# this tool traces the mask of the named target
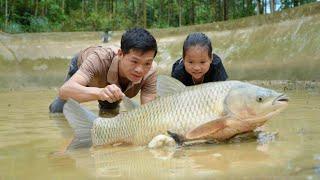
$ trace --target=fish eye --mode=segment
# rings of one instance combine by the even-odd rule
[[[263,100],[264,99],[260,96],[259,95],[256,99],[257,102],[262,102]]]

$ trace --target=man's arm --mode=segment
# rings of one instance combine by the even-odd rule
[[[87,86],[88,78],[85,77],[81,75],[78,70],[61,88],[60,87],[59,94],[60,98],[66,100],[70,98],[74,99],[79,102],[84,102],[96,100],[100,100],[105,101],[105,100],[111,103],[117,101],[119,101],[124,95],[121,90],[120,88],[115,85],[109,85],[104,88],[92,87],[85,87]]]

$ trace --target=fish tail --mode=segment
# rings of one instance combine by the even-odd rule
[[[74,132],[74,138],[70,144],[69,145],[67,149],[71,149],[85,147],[90,147],[92,144],[91,134],[91,130],[93,126],[94,121],[98,116],[84,107],[82,106],[77,102],[74,100],[70,99],[65,103],[64,107],[63,112],[69,124],[72,128]]]

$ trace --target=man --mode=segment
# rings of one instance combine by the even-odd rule
[[[65,102],[69,97],[79,102],[84,102],[98,100],[101,113],[114,110],[118,111],[119,107],[119,103],[124,96],[133,97],[141,90],[140,95],[140,99],[142,104],[152,101],[156,96],[156,64],[153,60],[157,53],[157,44],[155,39],[149,32],[142,28],[134,28],[127,31],[122,35],[121,42],[121,47],[116,54],[111,48],[95,47],[90,47],[80,52],[77,56],[72,59],[66,81],[59,90],[59,96],[53,101],[49,107],[50,112],[55,113],[61,113]]]

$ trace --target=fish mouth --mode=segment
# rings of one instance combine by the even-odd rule
[[[278,103],[287,104],[289,101],[289,97],[284,94],[279,95],[277,98],[276,97],[272,104],[275,105],[273,104]]]

